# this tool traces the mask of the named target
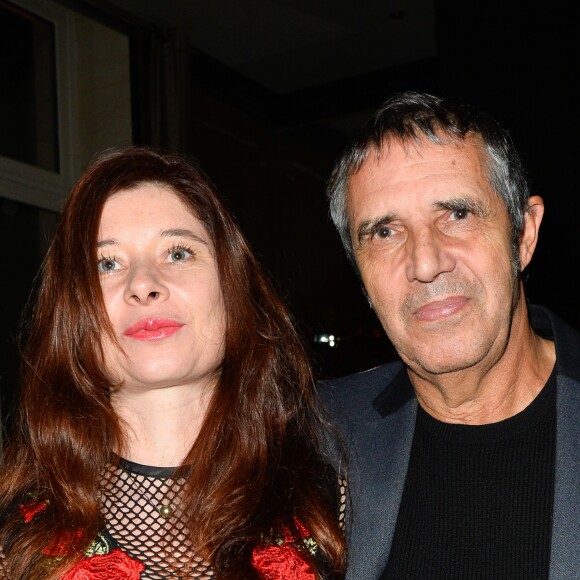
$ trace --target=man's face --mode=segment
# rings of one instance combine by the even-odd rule
[[[487,182],[476,140],[469,139],[462,143],[441,145],[425,140],[409,146],[407,150],[394,141],[377,156],[373,150],[359,172],[349,180],[348,214],[354,255],[369,298],[387,334],[404,361],[421,376],[452,372],[497,359],[505,350],[514,306],[519,296],[518,280],[514,270],[509,217],[506,208]]]

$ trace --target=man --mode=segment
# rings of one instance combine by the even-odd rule
[[[397,579],[580,579],[580,335],[542,306],[528,306],[521,277],[535,250],[544,209],[542,198],[530,195],[523,168],[508,133],[492,118],[470,106],[425,94],[402,93],[386,101],[339,160],[329,181],[330,214],[359,273],[368,299],[402,360],[371,370],[321,384],[322,393],[346,444],[351,503],[347,521],[348,546],[348,580]]]

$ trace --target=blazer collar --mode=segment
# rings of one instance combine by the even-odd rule
[[[389,387],[382,391],[372,402],[374,409],[383,417],[395,413],[408,401],[416,397],[415,396],[405,365],[400,370],[394,378]]]

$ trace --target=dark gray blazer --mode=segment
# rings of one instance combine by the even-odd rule
[[[347,580],[377,580],[385,569],[389,555],[406,475],[416,417],[417,401],[406,380],[401,380],[401,374],[406,372],[401,362],[394,362],[371,370],[340,378],[321,382],[320,390],[334,423],[344,437],[348,455],[348,479],[351,498],[351,507],[347,516],[348,561]],[[580,334],[542,306],[530,306],[531,321],[538,334],[552,338],[556,346],[557,390],[557,436],[555,486],[550,572],[551,580],[580,579]]]

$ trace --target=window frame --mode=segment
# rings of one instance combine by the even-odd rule
[[[59,211],[62,203],[68,194],[76,172],[74,152],[78,145],[75,141],[77,112],[74,97],[74,84],[73,65],[75,56],[70,11],[49,0],[7,0],[11,3],[52,23],[55,31],[55,55],[58,146],[59,150],[59,165],[60,169],[58,173],[5,157],[0,155],[0,196],[48,210]]]

